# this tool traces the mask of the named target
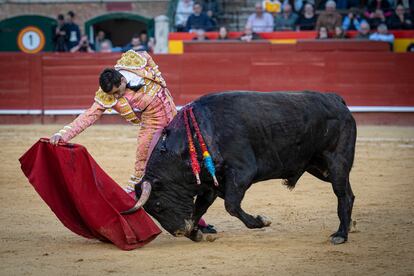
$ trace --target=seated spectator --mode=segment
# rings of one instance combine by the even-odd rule
[[[305,0],[283,0],[282,3],[282,9],[283,11],[283,7],[287,4],[290,4],[294,12],[299,13],[301,12],[305,1],[303,1]],[[311,1],[306,1],[312,4],[314,4],[313,0]]]
[[[371,28],[375,29],[381,24],[385,24],[388,17],[392,16],[391,8],[389,3],[388,0],[371,0],[368,4],[368,6],[366,11],[364,15],[367,18]]]
[[[276,13],[280,13],[281,11],[281,6],[282,6],[280,1],[276,0],[264,0],[263,2],[262,0],[262,5],[263,11],[272,14],[270,15],[275,15]]]
[[[199,30],[194,30],[193,33],[197,34],[195,35],[197,36],[192,39],[196,41],[201,41],[210,40],[208,39],[210,38],[206,37],[205,32],[203,29],[197,29]]]
[[[342,24],[342,28],[344,31],[355,30],[359,30],[361,22],[366,22],[366,20],[361,17],[359,13],[359,10],[355,8],[351,8],[349,11],[349,13],[345,17]]]
[[[98,52],[103,53],[111,53],[112,51],[112,44],[110,40],[105,40],[101,42],[100,43],[100,47]]]
[[[336,3],[332,0],[328,0],[326,3],[325,7],[325,11],[322,12],[319,16],[316,23],[316,29],[319,30],[321,26],[323,26],[327,28],[328,32],[334,32],[335,28],[342,25],[342,17],[336,10]]]
[[[221,40],[227,40],[229,39],[228,34],[227,28],[225,26],[221,26],[219,30],[218,38],[216,39]]]
[[[57,18],[57,25],[54,30],[53,37],[54,47],[54,51],[59,52],[66,52],[68,51],[67,42],[67,35],[64,17],[63,14],[59,14]]]
[[[280,14],[276,15],[274,24],[275,26],[275,30],[278,31],[291,31],[295,29],[295,25],[298,18],[298,15],[292,11],[292,6],[288,3],[286,3],[283,7],[283,12]]]
[[[248,18],[247,23],[246,25],[250,26],[253,32],[273,32],[274,22],[272,15],[268,13],[263,11],[262,4],[258,1],[255,5],[255,13],[251,14]]]
[[[218,23],[216,18],[214,17],[213,12],[212,10],[207,10],[207,12],[206,13],[210,21],[210,25],[211,25],[210,31],[216,31],[217,29]]]
[[[411,43],[407,48],[407,52],[414,52],[414,43]]]
[[[208,11],[211,11],[212,15],[213,18],[217,20],[217,16],[221,13],[220,12],[219,6],[216,0],[204,0],[202,6],[203,10],[208,14]]]
[[[77,45],[70,49],[70,52],[74,53],[75,52],[86,52],[91,53],[95,52],[92,44],[88,41],[88,37],[86,35],[82,35],[78,45]]]
[[[381,41],[388,42],[392,45],[394,41],[394,35],[389,33],[388,34],[388,29],[386,25],[384,24],[380,24],[377,28],[377,32],[374,33],[369,36],[369,39],[373,41]]]
[[[246,25],[244,31],[244,33],[240,36],[239,40],[247,42],[249,42],[253,40],[257,40],[261,38],[260,37],[257,33],[253,31],[252,27],[251,27],[248,25]]]
[[[149,52],[153,52],[154,46],[154,41],[153,39],[148,37],[147,31],[143,30],[139,35],[140,45],[142,46],[142,50]]]
[[[390,17],[388,22],[388,26],[392,29],[401,29],[399,30],[406,29],[412,29],[414,28],[413,21],[411,17],[408,13],[405,13],[405,9],[404,9],[403,5],[397,5],[397,6],[394,13]]]
[[[111,44],[110,46],[112,49],[112,44],[110,40],[106,38],[106,35],[104,31],[100,30],[99,32],[98,30],[97,36],[95,38],[95,44],[94,42],[95,49],[97,52],[101,52],[100,50],[102,42],[104,42],[104,40],[107,44],[109,42]]]
[[[175,25],[177,32],[182,32],[186,31],[186,24],[189,17],[192,14],[194,2],[191,0],[180,0],[178,3],[175,16]]]
[[[380,9],[376,9],[372,16],[373,17],[368,18],[368,22],[369,22],[371,28],[376,28],[381,24],[386,24],[386,18],[382,10]]]
[[[220,13],[219,4],[218,6],[217,0],[204,0],[202,5],[203,11],[205,11],[210,20],[212,26],[211,31],[217,31],[218,29],[218,16]]]
[[[145,46],[141,44],[140,35],[138,34],[134,34],[131,40],[131,42],[126,45],[122,48],[122,52],[126,52],[131,49],[135,51],[144,51],[146,50]]]
[[[186,27],[186,31],[191,32],[196,31],[194,30],[202,29],[205,31],[210,31],[212,27],[210,19],[206,14],[202,12],[202,7],[200,3],[196,2],[193,7],[193,12],[189,17],[187,21]]]
[[[335,26],[335,30],[333,36],[334,39],[344,39],[346,38],[346,34],[342,28],[341,26],[337,26],[336,28]]]
[[[317,17],[315,14],[313,5],[309,3],[306,3],[304,7],[303,12],[299,17],[297,21],[296,22],[296,29],[299,30],[314,30],[315,28]]]
[[[367,21],[362,21],[364,22],[361,22],[358,32],[358,34],[354,37],[355,39],[364,40],[368,40],[370,36],[370,26]]]
[[[329,38],[329,34],[327,28],[323,26],[322,26],[318,29],[317,38],[318,39],[327,39]]]

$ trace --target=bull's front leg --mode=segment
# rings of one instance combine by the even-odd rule
[[[202,234],[200,230],[198,228],[198,223],[202,217],[217,197],[217,193],[212,189],[209,189],[202,194],[198,196],[195,203],[195,207],[193,217],[194,225],[193,230],[190,235],[189,238],[192,240],[197,242],[202,240]]]
[[[211,189],[209,189],[202,194],[198,196],[197,197],[195,204],[194,215],[193,215],[195,223],[197,226],[199,221],[206,212],[211,205],[215,200],[217,198],[217,194],[215,190]]]
[[[229,214],[238,218],[249,228],[260,228],[268,226],[271,224],[271,221],[267,218],[261,215],[253,216],[245,212],[241,207],[241,201],[243,200],[246,190],[250,187],[251,183],[251,177],[235,173],[234,170],[227,175],[225,185],[225,194],[224,198],[225,202],[225,208]]]

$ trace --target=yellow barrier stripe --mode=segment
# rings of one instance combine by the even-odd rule
[[[402,38],[398,39],[395,39],[394,44],[394,52],[406,52],[408,45],[411,45],[409,44],[414,43],[414,38]]]
[[[269,39],[269,41],[273,44],[295,44],[297,43],[297,39]]]
[[[183,41],[181,40],[169,40],[169,53],[172,54],[183,54],[184,50],[183,45]]]

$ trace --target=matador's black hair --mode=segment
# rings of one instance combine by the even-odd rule
[[[113,87],[119,87],[121,83],[122,74],[120,73],[116,70],[112,68],[105,68],[100,75],[99,80],[99,84],[102,90],[107,93],[111,91],[112,91]]]

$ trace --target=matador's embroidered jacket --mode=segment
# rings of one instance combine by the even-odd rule
[[[173,118],[176,114],[176,108],[172,98],[166,86],[166,83],[151,56],[146,52],[137,52],[130,50],[122,55],[115,65],[115,69],[119,71],[127,80],[129,86],[143,85],[137,92],[127,88],[125,95],[117,99],[112,95],[106,93],[99,88],[94,99],[95,101],[90,108],[76,118],[73,122],[61,129],[58,133],[62,137],[63,141],[67,142],[92,124],[101,117],[105,110],[115,110],[130,123],[141,126],[138,136],[138,142],[135,169],[135,177],[138,178],[142,177],[147,159],[161,134],[162,130]]]

